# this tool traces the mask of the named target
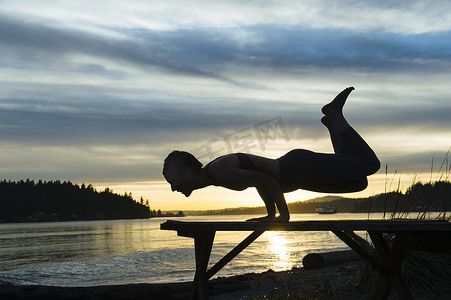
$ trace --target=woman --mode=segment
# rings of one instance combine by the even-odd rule
[[[268,215],[264,217],[251,219],[247,221],[280,222],[289,222],[290,216],[284,196],[284,193],[300,189],[329,193],[343,193],[361,191],[367,187],[367,177],[380,169],[380,163],[374,152],[353,128],[348,123],[342,114],[342,109],[348,96],[354,88],[350,87],[344,90],[331,102],[322,108],[324,116],[320,121],[328,128],[335,153],[331,154],[313,152],[308,150],[300,149],[293,150],[278,159],[271,159],[255,155],[239,153],[228,154],[217,158],[204,167],[194,156],[189,153],[181,151],[175,151],[169,154],[164,163],[163,174],[170,185],[173,191],[179,191],[187,197],[195,190],[213,185],[227,188],[233,190],[243,190],[250,187],[255,187],[265,204]],[[276,217],[276,205],[280,215]]]

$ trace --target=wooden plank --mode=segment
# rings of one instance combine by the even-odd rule
[[[375,290],[375,294],[373,295],[373,299],[376,300],[384,300],[388,299],[389,296],[392,289],[392,283],[390,278],[379,273],[379,277],[378,277]]]
[[[394,242],[389,254],[388,259],[388,263],[391,270],[390,275],[393,288],[395,289],[400,299],[405,300],[409,300],[414,299],[412,294],[408,286],[405,282],[401,270],[401,265],[410,243],[413,238],[413,233],[409,232],[396,233]]]
[[[368,233],[380,257],[384,263],[388,263],[388,257],[390,249],[389,248],[383,236],[383,233],[381,232],[370,231]]]
[[[379,258],[383,265],[387,270],[385,274],[380,272],[377,281],[374,297],[375,300],[384,300],[388,298],[391,290],[392,290],[392,281],[390,268],[389,263],[390,248],[388,246],[383,236],[382,232],[369,231],[368,233],[370,236],[376,250]]]
[[[332,232],[336,235],[353,250],[363,259],[374,267],[378,272],[383,274],[387,274],[387,269],[380,263],[371,256],[361,245],[356,242],[344,232],[342,231],[334,231]]]
[[[385,274],[381,273],[380,272],[376,288],[376,294],[374,295],[374,299],[387,299],[392,288],[395,288],[399,299],[404,299],[408,300],[413,298],[409,288],[403,278],[401,271],[401,267],[404,256],[413,237],[412,232],[402,232],[396,233],[392,248],[389,247],[384,237],[382,232],[368,232],[371,238],[381,260],[383,265],[389,271]]]
[[[206,273],[214,239],[215,232],[199,232],[194,236],[195,248],[196,270],[193,285],[193,289],[191,293],[191,299],[208,299],[208,278]]]
[[[451,231],[451,223],[446,221],[405,220],[345,220],[323,221],[296,221],[284,223],[237,222],[188,222],[168,220],[160,225],[160,229],[165,230],[174,230],[185,233],[191,231],[372,231],[389,232],[412,231],[418,232],[425,231]]]
[[[245,239],[233,249],[219,261],[211,268],[207,272],[207,278],[211,278],[213,276],[242,251],[248,246],[264,232],[265,231],[254,231]]]
[[[336,251],[315,253],[310,253],[305,256],[302,260],[302,264],[304,269],[308,270],[312,270],[322,268],[326,266],[331,266],[336,265],[340,263],[346,262],[350,262],[361,259],[355,251],[351,250],[344,250],[340,251]]]
[[[176,230],[179,235],[195,238],[196,254],[196,270],[195,281],[192,298],[207,299],[207,280],[250,244],[264,231],[332,231],[343,241],[364,259],[376,268],[380,274],[376,299],[386,299],[392,287],[395,288],[400,299],[412,299],[412,296],[402,277],[400,267],[409,242],[412,241],[412,236],[427,234],[433,232],[442,234],[451,232],[451,223],[446,221],[406,220],[360,220],[308,221],[295,221],[283,223],[233,222],[186,222],[169,220],[159,226],[161,230]],[[208,271],[206,270],[214,237],[215,231],[255,231]],[[380,255],[382,263],[378,261],[367,252],[368,251],[346,233],[352,231],[368,231]],[[397,237],[392,248],[388,247],[381,233],[395,233]]]

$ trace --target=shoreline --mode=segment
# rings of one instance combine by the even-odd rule
[[[303,268],[294,268],[290,270],[277,272],[270,270],[260,273],[250,273],[226,277],[219,277],[209,280],[209,299],[219,300],[249,298],[261,296],[271,296],[284,297],[301,294],[310,297],[320,297],[328,295],[332,290],[336,293],[342,290],[349,290],[349,283],[356,280],[365,264],[359,260],[351,262],[346,262],[314,270],[307,270]],[[27,285],[21,286],[4,283],[0,283],[0,299],[110,299],[114,300],[125,299],[187,299],[191,292],[192,282],[181,282],[179,283],[170,283],[107,285],[84,287],[61,287],[34,285]]]
[[[371,299],[376,288],[378,273],[361,260],[336,261],[318,269],[294,268],[290,270],[277,272],[270,270],[260,273],[250,273],[225,277],[218,277],[208,281],[208,287],[209,299],[217,300],[240,299],[293,299]],[[76,287],[65,287],[34,285],[14,285],[4,282],[0,282],[0,299],[10,300],[19,299],[31,300],[64,299],[119,300],[158,299],[167,300],[188,299],[192,288],[192,281],[172,283],[150,283],[107,285]],[[448,299],[451,292],[451,255],[440,253],[429,253],[418,251],[409,251],[406,255],[403,265],[403,276],[415,299]]]

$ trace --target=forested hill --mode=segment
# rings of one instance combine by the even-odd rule
[[[24,181],[0,181],[0,222],[54,221],[77,220],[116,219],[145,218],[149,218],[152,214],[147,200],[144,204],[143,198],[138,202],[133,199],[131,193],[122,195],[116,194],[107,188],[101,192],[96,191],[91,185],[85,186],[84,184],[80,186],[67,181],[61,182],[60,181],[36,182],[29,180]]]

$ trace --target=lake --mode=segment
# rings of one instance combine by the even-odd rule
[[[120,220],[0,224],[0,281],[23,285],[82,286],[136,283],[155,283],[189,281],[193,279],[195,270],[194,247],[193,239],[179,236],[173,231],[160,230],[159,227],[167,218],[154,218],[150,219]],[[227,276],[252,272],[261,272],[271,269],[276,271],[287,270],[293,267],[302,267],[302,259],[307,253],[350,249],[331,232],[283,232],[271,231],[266,232],[221,270],[216,276]],[[251,232],[217,232],[209,264],[213,265]],[[302,214],[293,214],[291,220],[368,219],[368,214],[337,213],[332,215]],[[241,221],[256,216],[246,215],[238,216],[193,216],[181,218],[171,218],[171,220],[194,221]],[[380,219],[382,214],[370,214],[371,219]]]

